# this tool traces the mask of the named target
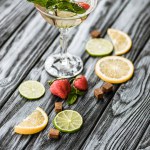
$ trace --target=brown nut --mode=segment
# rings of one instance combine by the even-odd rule
[[[92,38],[99,38],[101,34],[101,32],[97,30],[94,30],[90,33]]]
[[[55,102],[55,112],[57,112],[57,113],[61,111],[62,111],[62,102]]]
[[[94,90],[94,94],[95,96],[98,100],[103,98],[104,93],[102,88],[98,88]]]
[[[51,138],[58,139],[60,135],[60,134],[59,130],[51,128],[49,132],[49,136],[48,134],[49,138]]]
[[[110,83],[107,82],[105,83],[104,84],[102,87],[103,92],[106,93],[113,91],[113,85]]]

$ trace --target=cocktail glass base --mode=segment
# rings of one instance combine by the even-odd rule
[[[70,78],[75,76],[79,74],[83,69],[83,63],[80,57],[72,55],[68,53],[66,54],[55,54],[51,55],[46,59],[45,64],[45,68],[47,72],[51,75],[55,77],[66,78]]]

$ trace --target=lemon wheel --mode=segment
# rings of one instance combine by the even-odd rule
[[[98,61],[95,67],[95,72],[97,75],[98,76],[103,80],[110,83],[122,83],[128,81],[132,76],[134,71],[134,67],[131,61],[123,57],[119,56],[108,56],[103,58]]]

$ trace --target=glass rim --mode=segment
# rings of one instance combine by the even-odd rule
[[[44,9],[46,8],[39,6],[41,5],[35,4],[35,8],[41,13],[45,15],[54,19],[61,20],[72,20],[79,19],[88,15],[93,11],[97,4],[97,0],[94,0],[94,4],[91,9],[90,8],[88,12],[88,10],[83,14],[78,14],[78,16],[69,17],[65,18],[53,15],[50,14],[42,10],[41,8],[45,8]]]

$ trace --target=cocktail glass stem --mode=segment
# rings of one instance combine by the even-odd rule
[[[63,71],[65,75],[65,68],[66,70],[68,66],[69,68],[68,64],[69,66],[67,56],[67,33],[68,29],[64,28],[61,28],[59,29],[60,33],[60,39],[61,53],[61,60],[60,58],[61,64],[60,68],[63,74]]]
[[[60,28],[60,42],[61,52],[59,54],[55,54],[51,55],[46,59],[45,66],[46,71],[50,74],[56,77],[60,77],[67,78],[73,77],[77,75],[82,71],[83,67],[83,63],[80,57],[72,55],[68,53],[67,54],[67,50],[68,44],[67,45],[68,29],[66,28]],[[76,49],[75,50],[76,52]]]
[[[61,28],[59,29],[60,33],[60,40],[61,50],[62,55],[63,54],[67,53],[67,35],[68,29],[64,28]]]

